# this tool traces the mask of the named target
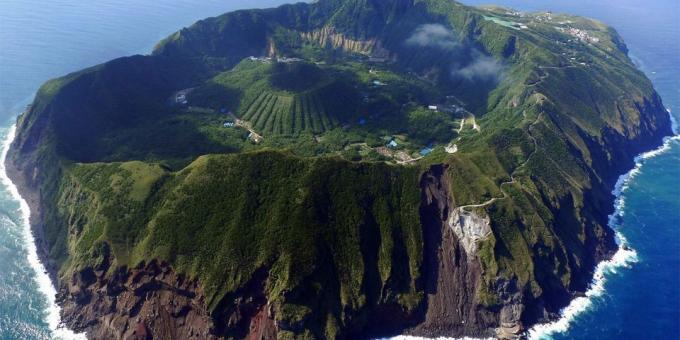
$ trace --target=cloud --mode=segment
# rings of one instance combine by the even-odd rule
[[[452,71],[453,75],[462,77],[468,80],[480,80],[484,81],[489,80],[497,80],[501,77],[503,70],[503,65],[497,60],[494,57],[485,55],[480,52],[475,52],[473,55],[473,61],[463,67],[457,68]]]
[[[415,29],[412,35],[406,40],[406,44],[414,46],[425,47],[436,47],[449,50],[457,47],[459,43],[451,30],[440,24],[424,24]]]
[[[434,47],[450,52],[454,52],[450,56],[453,62],[451,69],[451,76],[461,78],[471,81],[498,81],[502,76],[504,69],[503,64],[493,57],[485,54],[471,44],[459,41],[451,29],[441,24],[424,24],[417,27],[405,42],[407,45],[419,47]],[[470,60],[466,62],[460,63],[460,60]]]

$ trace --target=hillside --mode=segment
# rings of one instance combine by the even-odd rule
[[[66,324],[95,338],[153,337],[158,338],[341,339],[410,334],[425,336],[517,336],[535,323],[551,320],[573,297],[585,291],[596,263],[609,257],[616,248],[613,232],[607,225],[615,179],[633,164],[633,156],[660,143],[670,132],[670,120],[650,81],[630,62],[624,42],[613,29],[591,19],[547,13],[521,13],[496,7],[473,8],[448,0],[325,0],[270,9],[239,11],[200,21],[159,42],[151,55],[124,57],[47,82],[17,123],[17,136],[8,155],[8,169],[32,207],[32,227],[57,286]]]

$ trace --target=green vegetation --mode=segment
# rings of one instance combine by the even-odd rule
[[[491,220],[492,235],[479,242],[477,254],[469,257],[482,266],[479,310],[495,313],[508,302],[498,290],[501,282],[513,282],[529,307],[557,312],[574,290],[584,290],[595,262],[613,246],[613,235],[606,227],[612,182],[642,145],[651,144],[668,129],[667,117],[649,81],[632,65],[616,32],[589,19],[535,13],[519,16],[502,9],[470,8],[448,0],[405,1],[324,0],[267,10],[241,11],[201,21],[163,40],[152,55],[122,58],[50,81],[41,88],[31,109],[21,117],[11,159],[41,196],[46,240],[64,281],[81,268],[108,261],[130,267],[153,258],[167,261],[178,271],[200,281],[212,314],[234,302],[259,270],[267,273],[265,295],[276,311],[276,318],[289,326],[281,337],[346,337],[367,328],[375,310],[415,313],[425,300],[421,214],[421,175],[435,164],[446,164],[453,208],[468,205],[470,210]],[[445,40],[434,44],[411,38],[424,25],[435,25]]]
[[[418,212],[420,200],[418,168],[393,167],[381,163],[359,164],[331,158],[304,159],[274,151],[263,151],[229,156],[203,156],[179,172],[169,173],[158,166],[136,162],[107,164],[99,163],[74,165],[66,172],[67,184],[60,195],[65,221],[78,221],[71,241],[73,270],[96,264],[101,258],[92,254],[105,241],[110,245],[118,265],[133,266],[149,258],[161,258],[172,262],[179,271],[200,279],[204,287],[211,310],[249,281],[257,268],[268,268],[271,279],[266,289],[271,302],[281,307],[281,320],[311,327],[324,319],[317,320],[309,313],[325,305],[345,312],[331,316],[339,320],[362,316],[379,302],[400,304],[407,310],[413,310],[423,298],[416,285],[420,274],[422,245]],[[307,293],[288,299],[280,292],[299,289]],[[339,290],[324,289],[324,282],[340,282]],[[307,288],[316,282],[322,286],[312,294]],[[326,270],[329,263],[336,269],[333,273]],[[367,280],[371,280],[371,289],[364,289]],[[72,201],[86,198],[87,204]]]
[[[419,107],[408,113],[408,126],[409,134],[415,138],[421,141],[421,143],[426,144],[431,141],[435,141],[439,143],[446,143],[452,140],[456,137],[455,127],[453,123],[450,115],[442,112],[429,110]]]

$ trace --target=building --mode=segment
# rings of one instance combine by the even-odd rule
[[[304,61],[302,59],[298,58],[278,57],[280,58],[277,58],[277,62],[282,63],[292,63]]]
[[[394,139],[390,141],[387,145],[387,147],[391,148],[395,148],[398,147],[398,144]]]
[[[433,151],[433,149],[429,147],[424,147],[426,148],[421,149],[419,153],[423,157],[428,155],[429,154]]]
[[[253,132],[250,132],[247,138],[258,144],[262,141],[262,137],[259,135]]]
[[[436,111],[438,110],[438,106],[434,105],[429,105],[428,108],[429,110]]]

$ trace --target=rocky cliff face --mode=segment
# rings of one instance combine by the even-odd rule
[[[86,331],[90,338],[130,339],[227,338],[252,339],[274,339],[281,330],[290,331],[297,327],[276,320],[277,307],[268,302],[265,289],[268,284],[270,268],[259,268],[245,286],[224,299],[211,314],[208,310],[200,283],[177,273],[169,264],[155,260],[139,264],[136,268],[112,267],[109,248],[104,246],[101,263],[95,267],[87,267],[74,273],[67,282],[62,281],[58,299],[63,308],[63,321],[77,331]],[[407,313],[394,306],[387,305],[374,311],[371,317],[393,323],[372,325],[351,337],[379,336],[396,332],[429,337],[446,336],[514,337],[524,329],[521,319],[523,310],[522,296],[514,283],[498,279],[497,288],[503,299],[502,307],[495,309],[486,308],[478,299],[483,270],[476,251],[477,243],[490,233],[488,217],[480,217],[477,213],[464,211],[457,206],[451,191],[450,176],[447,165],[434,165],[422,175],[420,212],[424,246],[423,276],[421,282],[425,297],[419,308]]]
[[[309,42],[326,48],[330,48],[339,50],[385,58],[389,57],[389,53],[381,44],[380,40],[373,38],[363,40],[353,39],[340,32],[338,32],[332,27],[327,26],[319,29],[307,32],[301,32],[300,34],[303,39]]]
[[[57,299],[62,307],[63,322],[78,331],[86,331],[89,338],[98,339],[211,339],[216,337],[209,333],[213,323],[206,310],[203,294],[197,282],[188,280],[182,275],[177,273],[166,263],[151,260],[148,264],[143,263],[131,270],[125,267],[111,268],[107,262],[96,268],[87,267],[73,274],[69,281],[63,282]]]
[[[613,204],[611,193],[616,178],[633,165],[634,155],[657,146],[670,131],[670,123],[660,99],[649,83],[622,53],[590,66],[568,65],[538,33],[528,40],[450,1],[420,1],[416,20],[402,25],[395,18],[412,7],[412,1],[324,1],[312,6],[301,4],[268,11],[244,11],[205,21],[175,35],[163,43],[154,56],[129,58],[46,84],[31,111],[19,119],[17,137],[8,156],[8,171],[33,210],[31,222],[41,255],[59,289],[64,321],[74,329],[87,331],[91,338],[135,339],[216,338],[361,338],[406,333],[424,336],[479,336],[514,337],[536,322],[551,320],[570,299],[586,290],[596,263],[609,257],[615,249],[614,232],[605,225]],[[490,105],[473,134],[460,138],[456,153],[431,164],[404,166],[341,161],[322,157],[309,159],[277,152],[243,153],[236,156],[202,156],[216,149],[193,149],[171,138],[142,154],[123,149],[83,148],[80,153],[72,152],[84,139],[105,147],[111,128],[136,136],[142,133],[135,116],[159,106],[155,101],[139,105],[152,92],[160,101],[197,80],[193,76],[169,86],[170,74],[196,74],[187,61],[229,66],[246,57],[302,42],[324,49],[387,57],[380,34],[388,23],[406,39],[425,20],[445,21],[448,12],[477,52],[501,50],[514,79],[483,98]],[[125,161],[150,154],[149,164],[158,161],[157,155],[197,159],[183,170],[154,172],[136,165],[124,170],[110,159]],[[100,99],[125,98],[126,105],[112,111],[98,111]],[[410,48],[410,52],[440,59],[449,74],[449,54],[427,53],[425,48]],[[138,87],[119,92],[131,74],[140,78]],[[375,10],[356,21],[354,13],[367,3]],[[278,24],[285,34],[283,38],[269,31]],[[196,145],[211,140],[197,131]],[[621,85],[605,79],[615,71]],[[71,173],[82,166],[89,168],[78,176]]]
[[[425,254],[423,271],[425,275],[426,310],[423,321],[409,333],[430,337],[436,337],[446,333],[455,336],[469,335],[485,337],[494,335],[493,331],[499,324],[498,313],[483,308],[477,298],[482,272],[481,264],[475,254],[465,245],[471,243],[456,232],[450,216],[457,209],[451,192],[446,165],[433,166],[422,178],[421,185],[422,192],[421,217],[423,228]]]

